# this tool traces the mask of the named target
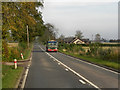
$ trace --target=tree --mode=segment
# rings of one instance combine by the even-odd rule
[[[62,33],[59,38],[61,39],[61,40],[65,38],[65,37]]]
[[[78,31],[76,31],[75,37],[79,38],[80,39],[84,38],[83,37],[82,33],[83,34],[79,29]]]
[[[49,40],[56,39],[57,28],[56,30],[54,26],[55,25],[53,25],[49,23],[48,23],[43,26],[45,26],[44,33],[39,39],[41,40],[39,41],[45,42]]]
[[[65,37],[62,33],[59,37],[59,41],[62,42],[63,42],[63,40]]]
[[[46,26],[46,31],[47,29],[46,33],[48,37],[49,40],[56,38],[54,36],[54,25],[53,25],[49,23],[48,23],[44,26]]]
[[[20,42],[22,41],[26,41],[26,28],[27,24],[29,26],[29,30],[30,40],[33,40],[35,35],[43,29],[42,27],[44,26],[43,23],[41,12],[38,12],[37,8],[39,7],[43,7],[42,3],[40,2],[2,2],[2,17],[3,21],[2,34],[2,38],[5,39],[8,37],[8,30],[11,30],[12,34],[14,40],[16,40]],[[39,27],[40,27],[38,31],[37,25],[38,27],[38,22],[39,23]],[[37,31],[36,30],[37,27]]]
[[[101,38],[100,34],[96,34],[95,37],[95,42],[100,42]]]
[[[58,34],[58,29],[56,28],[55,27],[53,24],[48,23],[44,26],[46,26],[47,34],[49,36],[49,40],[54,39],[56,39]]]

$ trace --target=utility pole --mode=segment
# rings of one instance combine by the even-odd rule
[[[27,39],[28,49],[29,47],[29,36],[28,25],[27,26]]]

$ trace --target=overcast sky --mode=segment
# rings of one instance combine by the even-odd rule
[[[83,32],[84,38],[87,38],[92,39],[92,35],[95,36],[95,34],[99,33],[101,36],[102,37],[106,39],[117,39],[118,37],[118,0],[44,0],[44,7],[42,11],[43,15],[43,19],[45,23],[50,23],[54,25],[55,27],[59,29],[59,35],[62,34],[66,36],[74,36],[76,31],[76,30],[80,30]]]

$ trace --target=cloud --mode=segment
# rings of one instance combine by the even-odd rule
[[[61,33],[67,36],[72,36],[74,35],[76,30],[82,30],[83,33],[86,38],[91,38],[92,33],[93,34],[100,33],[103,37],[107,39],[112,38],[117,38],[118,34],[118,11],[117,2],[100,2],[102,3],[94,2],[78,2],[78,0],[74,0],[76,1],[74,3],[73,0],[70,0],[70,3],[65,0],[64,4],[62,1],[64,0],[59,0],[59,2],[50,2],[50,1],[45,3],[45,8],[43,10],[43,14],[44,20],[47,24],[48,22],[53,24],[59,29],[59,33]]]

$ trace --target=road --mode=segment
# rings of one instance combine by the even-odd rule
[[[33,50],[32,60],[27,77],[25,85],[25,88],[90,88],[94,89],[98,88],[118,88],[118,73],[111,71],[108,70],[92,64],[87,63],[75,58],[62,54],[58,52],[45,52],[45,48],[44,46],[39,44],[35,44]]]

